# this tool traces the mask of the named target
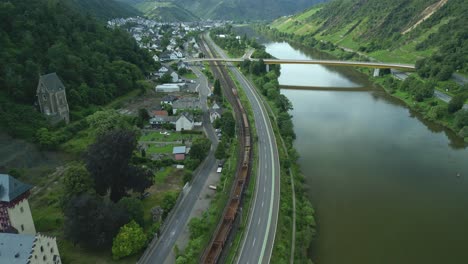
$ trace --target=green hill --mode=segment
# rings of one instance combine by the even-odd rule
[[[34,140],[37,130],[43,127],[53,129],[33,106],[36,100],[36,89],[39,75],[56,72],[65,84],[68,102],[71,112],[71,120],[76,121],[91,113],[97,106],[107,104],[117,97],[143,86],[139,81],[149,72],[154,70],[157,66],[147,51],[139,48],[135,40],[124,30],[107,28],[103,23],[90,16],[83,15],[65,1],[41,0],[24,0],[20,1],[0,1],[0,16],[3,20],[0,24],[0,128],[13,136]]]
[[[175,22],[179,21],[188,22],[196,21],[200,20],[196,15],[185,9],[179,5],[173,2],[165,1],[156,2],[156,1],[138,1],[133,0],[135,3],[135,7],[145,14],[146,17],[160,21]]]
[[[444,65],[460,72],[468,72],[467,62],[468,58],[468,15],[468,2],[464,0],[396,0],[392,1],[382,0],[335,0],[325,4],[308,10],[294,16],[280,18],[272,23],[271,27],[281,33],[301,36],[302,40],[313,39],[323,42],[330,42],[339,46],[359,52],[365,53],[372,57],[382,61],[389,61],[414,63],[420,59],[430,57],[443,67]]]
[[[136,16],[141,14],[138,10],[127,4],[113,0],[68,0],[72,6],[76,7],[79,12],[83,14],[89,14],[93,16],[103,20],[107,20],[112,18]]]
[[[301,11],[314,5],[315,4],[327,1],[327,0],[255,0],[183,0],[173,0],[177,3],[202,18],[236,20],[258,20],[273,19],[283,15],[289,15]]]

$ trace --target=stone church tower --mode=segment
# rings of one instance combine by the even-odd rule
[[[36,93],[41,112],[54,124],[64,120],[68,125],[69,121],[69,108],[66,97],[65,87],[60,79],[56,73],[45,74],[40,77]]]

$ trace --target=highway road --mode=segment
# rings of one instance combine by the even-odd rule
[[[278,218],[280,191],[280,166],[277,146],[275,137],[271,123],[266,109],[260,96],[257,94],[255,89],[236,67],[228,67],[242,86],[251,104],[254,114],[254,125],[256,129],[258,138],[258,153],[259,161],[256,174],[256,186],[250,215],[242,243],[238,253],[237,263],[246,264],[269,263],[273,248]],[[207,36],[207,39],[221,57],[227,58],[226,54]]]
[[[152,264],[157,263],[169,263],[168,259],[178,238],[183,231],[188,222],[190,214],[195,204],[210,173],[217,169],[217,163],[214,154],[218,141],[209,119],[206,103],[208,95],[210,92],[206,78],[196,69],[193,70],[200,77],[198,80],[200,84],[198,88],[200,92],[200,98],[203,112],[204,110],[203,121],[204,127],[207,134],[212,143],[211,149],[209,155],[194,173],[194,177],[189,189],[171,215],[166,221],[167,225],[157,241],[150,244],[138,263],[148,263]]]

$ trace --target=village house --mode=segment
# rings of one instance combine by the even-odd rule
[[[40,107],[40,111],[54,124],[64,120],[68,125],[69,121],[69,108],[66,96],[65,87],[64,85],[56,73],[52,73],[40,76],[36,92],[37,99]]]
[[[173,147],[173,151],[172,154],[174,155],[174,159],[177,160],[184,160],[187,150],[188,149],[184,146],[176,146],[178,147]]]
[[[167,93],[176,92],[180,92],[183,87],[184,89],[185,85],[184,83],[167,83],[165,84],[158,85],[155,87],[155,91],[158,92],[163,92]]]
[[[169,116],[167,111],[163,110],[155,110],[151,112],[152,116]]]
[[[161,128],[166,124],[175,124],[176,122],[176,117],[172,116],[168,116],[156,115],[151,118],[150,118],[149,122],[152,128]]]
[[[176,131],[191,130],[193,130],[195,124],[194,119],[192,115],[186,112],[183,112],[179,117],[176,122],[175,124],[176,126]]]
[[[61,264],[61,261],[55,237],[51,237],[38,234],[22,234],[0,233],[0,263],[6,263],[43,264]]]
[[[172,104],[174,114],[177,114],[177,111],[183,109],[200,109],[201,107],[200,101],[198,98],[194,97],[183,97],[185,98],[180,98]]]
[[[164,96],[161,100],[161,105],[165,104],[169,104],[172,105],[174,101],[178,100],[178,97],[173,95],[168,95]]]
[[[210,109],[209,112],[210,118],[210,122],[213,123],[216,119],[221,118],[222,114],[222,113],[221,109]]]
[[[170,75],[172,79],[172,82],[175,83],[179,82],[179,76],[176,72],[172,72]]]
[[[0,232],[27,234],[35,234],[36,232],[28,200],[32,186],[21,182],[8,174],[0,174]]]

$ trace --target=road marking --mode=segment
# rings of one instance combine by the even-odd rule
[[[266,187],[264,185],[264,192],[266,192]]]
[[[264,205],[264,201],[263,200],[261,206],[263,209]]]
[[[253,247],[255,245],[256,239],[255,237],[252,244]]]
[[[258,220],[258,225],[260,225],[261,219],[260,217]]]

